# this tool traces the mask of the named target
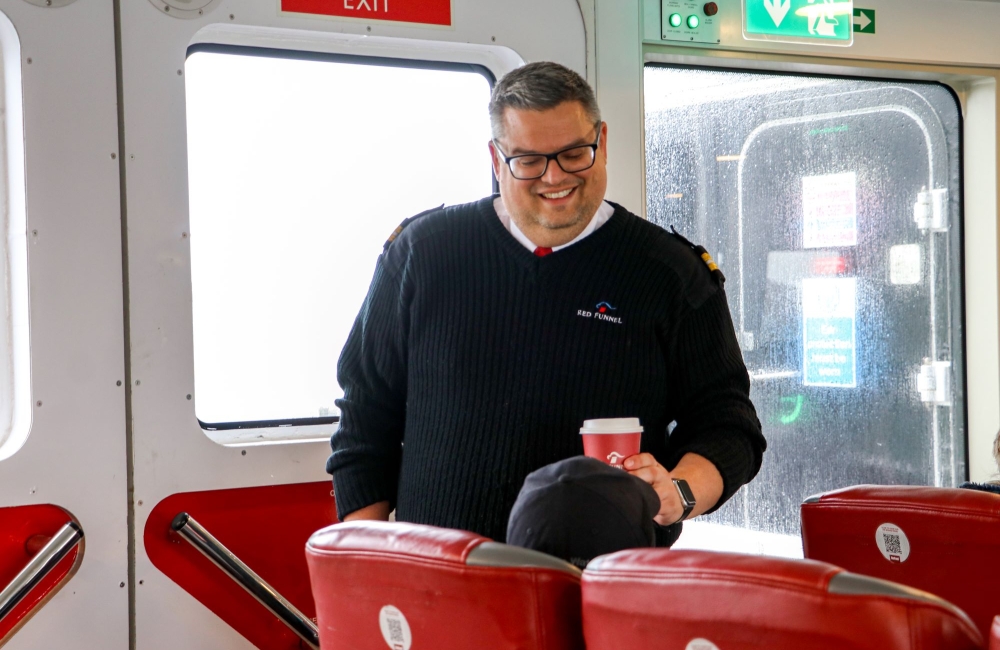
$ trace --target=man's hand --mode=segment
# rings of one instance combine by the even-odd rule
[[[344,522],[353,521],[373,520],[382,521],[388,521],[390,512],[390,505],[388,501],[383,501],[362,508],[351,513],[344,517]]]
[[[624,464],[627,471],[632,475],[650,484],[658,495],[661,505],[659,513],[654,517],[654,521],[661,525],[669,525],[675,523],[683,514],[683,508],[676,486],[671,482],[674,478],[686,480],[694,495],[697,504],[688,518],[700,515],[712,508],[718,501],[722,494],[724,485],[722,478],[715,466],[704,457],[691,453],[686,454],[672,472],[668,472],[651,454],[643,453],[627,458]]]

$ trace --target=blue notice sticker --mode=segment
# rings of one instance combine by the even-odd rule
[[[804,344],[803,369],[803,385],[852,388],[857,386],[856,365],[856,278],[838,278],[834,279],[803,279],[803,340]]]

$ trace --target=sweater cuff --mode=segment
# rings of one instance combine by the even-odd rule
[[[333,473],[334,496],[339,520],[343,521],[346,516],[364,507],[384,501],[390,502],[390,511],[395,505],[395,485],[390,485],[388,480],[379,470],[361,467],[344,467]]]
[[[739,488],[750,481],[757,473],[760,467],[761,454],[756,453],[751,443],[743,436],[736,433],[721,431],[706,431],[672,451],[669,459],[668,470],[672,470],[685,454],[692,453],[702,456],[715,465],[723,480],[723,492],[717,503],[704,514],[709,514],[716,511],[737,492]]]

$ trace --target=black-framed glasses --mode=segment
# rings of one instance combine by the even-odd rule
[[[549,154],[530,153],[507,157],[500,148],[498,144],[494,139],[493,143],[501,158],[508,167],[513,177],[519,180],[532,180],[542,177],[546,173],[549,162],[553,159],[565,173],[576,173],[584,171],[592,167],[596,160],[596,152],[600,144],[601,130],[601,123],[596,124],[597,132],[597,138],[593,144],[577,145]]]

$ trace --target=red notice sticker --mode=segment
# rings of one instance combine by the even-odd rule
[[[339,17],[446,26],[451,26],[451,0],[280,0],[280,8],[282,12],[287,12]]]

